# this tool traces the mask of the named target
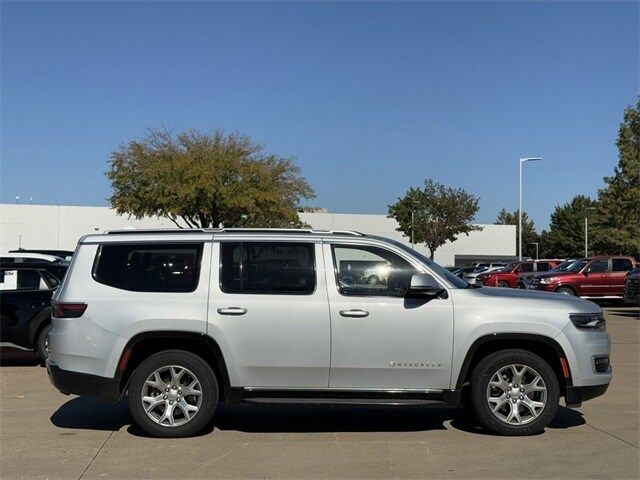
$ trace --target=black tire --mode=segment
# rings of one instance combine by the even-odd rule
[[[565,295],[576,296],[576,292],[570,287],[566,286],[562,286],[558,288],[553,292]]]
[[[376,275],[372,275],[367,278],[367,283],[370,285],[375,285],[379,283],[380,281],[379,277]]]
[[[43,364],[45,364],[48,357],[48,336],[52,328],[52,324],[48,324],[39,332],[36,343],[36,347],[39,355]]]
[[[506,288],[510,288],[510,286],[508,282],[504,281],[498,281],[497,283],[497,287]]]
[[[200,432],[211,420],[215,411],[219,396],[218,383],[212,368],[200,357],[184,350],[167,350],[153,355],[140,364],[133,373],[129,388],[129,398],[131,413],[137,425],[151,436],[168,438],[192,436]],[[177,426],[161,425],[153,420],[146,412],[141,399],[147,378],[157,370],[172,365],[183,367],[193,373],[199,382],[202,397],[199,409],[186,423]]]
[[[553,370],[545,360],[531,352],[519,349],[508,349],[493,353],[481,360],[472,373],[471,388],[472,407],[476,416],[482,425],[492,431],[501,435],[512,436],[524,436],[540,433],[553,419],[557,411],[559,400],[559,385],[558,380]],[[493,377],[501,369],[510,365],[524,365],[535,371],[542,379],[546,388],[546,403],[536,418],[522,424],[508,424],[493,413],[487,398],[489,383]],[[522,406],[521,411],[530,416],[530,410]],[[509,409],[511,409],[511,403],[507,403]]]

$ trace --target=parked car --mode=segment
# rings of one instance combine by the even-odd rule
[[[218,401],[256,405],[298,404],[316,406],[331,404],[439,406],[459,404],[468,395],[475,413],[484,427],[505,435],[530,435],[541,431],[555,416],[561,395],[571,407],[605,392],[613,375],[609,363],[610,340],[601,309],[596,304],[576,298],[531,291],[475,288],[401,242],[354,232],[224,229],[194,231],[109,233],[81,238],[69,274],[53,298],[54,315],[47,366],[52,383],[63,393],[93,396],[115,402],[127,395],[134,421],[151,436],[172,437],[195,434],[211,421]],[[363,258],[392,264],[385,286],[340,282],[341,275],[349,275],[348,264]]]
[[[628,272],[625,278],[625,284],[624,288],[623,295],[625,302],[636,306],[640,306],[640,267],[636,266],[634,269]]]
[[[517,282],[517,288],[526,289],[531,288],[531,282],[535,276],[540,275],[540,272],[532,272],[530,273],[526,273],[519,276]],[[571,260],[564,261],[559,264],[554,268],[548,271],[553,272],[565,271],[571,267],[574,263],[581,259],[569,259]]]
[[[45,254],[54,256],[59,257],[67,261],[70,261],[72,257],[74,252],[69,250],[42,249],[24,249],[20,248],[15,250],[10,250],[10,253],[34,253]]]
[[[505,267],[508,263],[509,262],[497,261],[491,262],[493,261],[486,262],[478,261],[476,262],[472,262],[469,266],[480,268]]]
[[[44,361],[47,356],[47,337],[51,327],[51,301],[54,290],[61,282],[67,269],[65,265],[56,264],[52,262],[21,262],[11,263],[5,262],[0,265],[0,305],[1,313],[0,346],[9,347],[38,352]]]
[[[463,278],[465,274],[470,273],[474,271],[479,267],[475,266],[466,266],[464,267],[460,267],[455,273],[455,275],[462,279]]]
[[[543,275],[539,275],[534,278],[531,284],[531,289],[560,293],[566,295],[594,297],[613,296],[622,297],[625,283],[625,275],[636,266],[635,258],[626,256],[600,256],[581,260],[565,272],[549,272]]]
[[[491,267],[479,267],[475,270],[464,275],[462,279],[471,284],[475,284],[477,277],[481,274],[498,271],[504,268],[504,266],[495,266]]]
[[[554,268],[560,264],[563,260],[551,259],[542,259],[538,260],[515,261],[510,263],[501,270],[479,274],[476,280],[476,284],[486,286],[498,287],[517,288],[517,280],[523,275],[530,273],[546,272]]]

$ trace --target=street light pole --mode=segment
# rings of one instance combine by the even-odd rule
[[[591,206],[593,207],[588,207],[587,212],[585,216],[585,231],[584,235],[585,249],[585,257],[588,257],[588,211],[591,210],[595,210],[595,207]]]
[[[414,244],[414,214],[415,212],[412,208],[411,215],[411,245],[412,249],[415,249]]]
[[[539,258],[539,248],[538,250],[539,243],[537,242],[532,242],[531,244],[536,246],[536,260],[540,259]]]
[[[519,159],[519,196],[518,219],[518,253],[519,261],[523,260],[522,259],[522,167],[524,163],[531,161],[539,161],[543,159],[540,157],[527,157]]]

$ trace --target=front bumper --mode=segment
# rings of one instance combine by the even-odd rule
[[[67,395],[72,394],[96,398],[112,402],[116,402],[121,398],[120,385],[119,379],[115,378],[103,377],[89,374],[70,371],[62,369],[51,360],[47,360],[47,370],[51,383],[62,393]]]
[[[609,386],[609,382],[605,384],[585,386],[570,386],[566,387],[565,396],[565,402],[568,407],[577,407],[581,406],[582,402],[595,398],[604,394],[607,390]]]

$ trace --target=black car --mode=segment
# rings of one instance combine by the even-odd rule
[[[0,346],[17,348],[23,350],[37,351],[45,361],[47,354],[46,341],[51,325],[51,301],[54,290],[61,282],[67,269],[67,265],[48,262],[32,263],[13,263],[3,262],[0,266],[0,307],[1,311],[0,332]]]
[[[637,267],[627,273],[625,279],[625,283],[624,290],[623,294],[625,302],[636,306],[640,306],[640,267]]]

